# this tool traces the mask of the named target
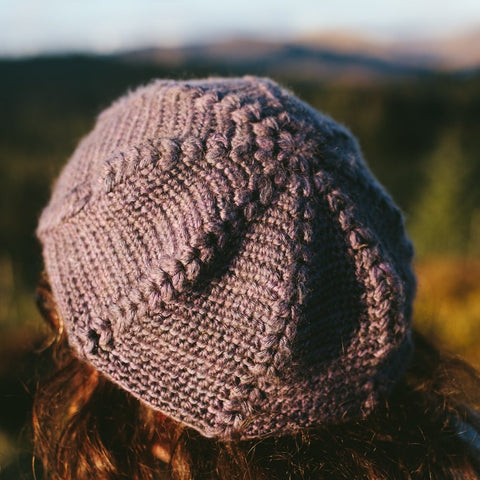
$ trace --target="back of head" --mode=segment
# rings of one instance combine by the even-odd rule
[[[52,200],[40,219],[38,233],[43,243],[45,263],[61,315],[65,319],[70,341],[80,356],[141,400],[208,436],[245,438],[275,433],[286,433],[325,422],[366,415],[405,369],[411,347],[409,329],[414,280],[410,268],[412,250],[404,231],[400,212],[368,171],[349,132],[310,108],[272,82],[253,78],[184,82],[157,81],[122,98],[101,115],[92,133],[83,140],[55,185]]]
[[[43,246],[45,266],[59,313],[66,326],[68,340],[76,355],[119,387],[155,411],[216,440],[240,440],[290,435],[325,426],[364,419],[386,399],[406,370],[412,354],[411,315],[415,284],[411,263],[413,252],[398,208],[369,171],[351,133],[270,80],[246,77],[175,82],[158,80],[121,98],[100,115],[92,132],[83,139],[56,182],[50,203],[42,214],[37,232]]]

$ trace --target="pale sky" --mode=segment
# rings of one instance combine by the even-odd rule
[[[480,0],[295,0],[289,1],[273,0],[10,0],[0,0],[0,56],[34,55],[41,53],[79,51],[104,53],[149,46],[169,46],[215,40],[220,38],[249,37],[281,39],[334,30],[347,30],[374,36],[379,39],[422,37],[430,35],[452,35],[480,28]]]

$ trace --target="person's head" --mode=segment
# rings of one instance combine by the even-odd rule
[[[424,478],[438,459],[440,472],[464,464],[466,473],[475,456],[457,434],[458,419],[471,416],[458,399],[447,404],[438,386],[429,393],[424,389],[429,375],[407,374],[414,348],[411,325],[415,280],[411,265],[413,252],[398,208],[368,170],[354,138],[347,130],[269,80],[249,77],[176,82],[159,80],[126,95],[101,114],[92,132],[84,138],[60,175],[38,227],[48,281],[48,312],[66,332],[60,342],[59,371],[50,383],[39,390],[36,421],[37,447],[47,466],[61,478],[153,478],[162,475],[185,478]],[[410,441],[412,463],[391,457]],[[431,350],[417,346],[417,360],[435,357]],[[425,450],[414,447],[425,435]],[[43,432],[59,434],[48,440]],[[416,459],[428,455],[422,466]]]

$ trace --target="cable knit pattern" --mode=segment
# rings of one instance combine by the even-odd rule
[[[159,80],[126,95],[101,114],[92,132],[83,139],[60,175],[48,206],[42,213],[37,232],[43,246],[44,261],[69,338],[78,355],[142,401],[210,437],[247,438],[294,432],[300,429],[367,415],[382,395],[386,395],[406,368],[411,352],[410,320],[415,281],[411,268],[413,251],[398,208],[369,172],[351,133],[269,80],[249,77],[238,79],[212,79],[180,82]]]

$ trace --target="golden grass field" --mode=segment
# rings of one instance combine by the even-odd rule
[[[480,259],[474,258],[435,257],[427,260],[418,261],[416,265],[418,280],[418,288],[415,308],[414,325],[441,346],[450,351],[461,355],[480,369]]]

